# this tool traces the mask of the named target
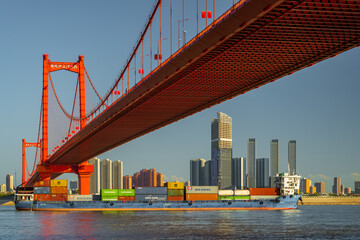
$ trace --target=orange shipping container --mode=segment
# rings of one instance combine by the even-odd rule
[[[189,201],[206,200],[216,200],[217,202],[218,198],[218,194],[205,194],[201,193],[203,194],[186,194],[186,200]]]
[[[34,187],[50,187],[51,185],[51,184],[50,180],[41,180],[43,181],[39,181],[34,183]]]
[[[67,194],[51,194],[51,201],[67,201]]]
[[[120,201],[135,201],[135,196],[119,196],[118,199]]]
[[[50,192],[52,194],[67,194],[67,187],[51,187]]]
[[[184,196],[168,196],[167,199],[168,197],[168,201],[184,201]]]
[[[251,197],[253,195],[280,195],[280,190],[277,188],[249,188]]]
[[[51,194],[34,194],[34,200],[39,201],[51,201]]]

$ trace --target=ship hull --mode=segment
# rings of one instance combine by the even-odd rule
[[[270,200],[266,199],[262,200],[242,200],[220,201],[168,201],[150,202],[128,201],[91,201],[57,202],[42,202],[20,201],[15,203],[16,210],[39,211],[204,211],[227,210],[280,210],[297,209],[297,203],[301,195],[294,196],[286,196],[280,197],[274,200]]]

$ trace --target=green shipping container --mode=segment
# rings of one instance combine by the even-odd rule
[[[135,196],[135,189],[118,189],[118,196]]]
[[[233,196],[234,200],[250,200],[250,196]]]
[[[102,196],[101,201],[118,201],[118,196],[112,196],[114,197],[108,196]]]
[[[234,200],[234,196],[220,196],[219,194],[218,199],[219,200]]]
[[[103,195],[106,196],[118,196],[118,189],[102,189],[101,192],[102,197]]]
[[[184,196],[184,190],[182,189],[168,189],[168,196]]]

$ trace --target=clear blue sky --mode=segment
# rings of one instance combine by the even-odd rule
[[[360,127],[359,123],[360,117],[359,105],[360,101],[360,47],[349,51],[283,78],[277,81],[218,105],[156,131],[117,148],[98,157],[124,161],[124,174],[131,174],[143,168],[155,168],[170,178],[174,176],[178,178],[189,179],[189,160],[196,158],[210,159],[210,121],[220,110],[233,118],[233,156],[238,157],[247,157],[247,138],[257,138],[257,157],[270,157],[270,139],[279,139],[280,149],[280,171],[287,170],[287,144],[289,140],[297,140],[297,169],[300,174],[314,181],[325,180],[329,192],[334,176],[342,177],[344,184],[353,188],[353,180],[360,179]],[[78,55],[84,55],[86,67],[95,86],[103,96],[120,72],[145,23],[154,2],[149,0],[134,0],[132,1],[48,1],[2,1],[0,9],[0,62],[1,138],[0,183],[5,183],[5,174],[17,172],[17,183],[20,183],[21,167],[21,138],[36,142],[40,109],[42,81],[42,54],[47,53],[52,61],[77,61]],[[73,78],[69,80],[67,73],[52,76],[66,90],[61,92],[61,99],[73,99],[74,85]],[[191,18],[187,23],[189,28],[193,26]],[[29,150],[28,158],[32,157]]]

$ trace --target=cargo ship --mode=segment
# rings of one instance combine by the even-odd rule
[[[15,197],[15,206],[17,210],[40,211],[172,211],[183,210],[190,211],[213,210],[281,210],[296,209],[298,201],[302,195],[286,194],[282,194],[281,188],[257,188],[225,190],[219,190],[217,186],[184,186],[184,183],[178,182],[170,182],[164,187],[137,187],[134,189],[101,189],[101,195],[79,195],[67,194],[66,180],[51,180],[51,182],[41,181],[37,185],[32,188],[18,188]]]

